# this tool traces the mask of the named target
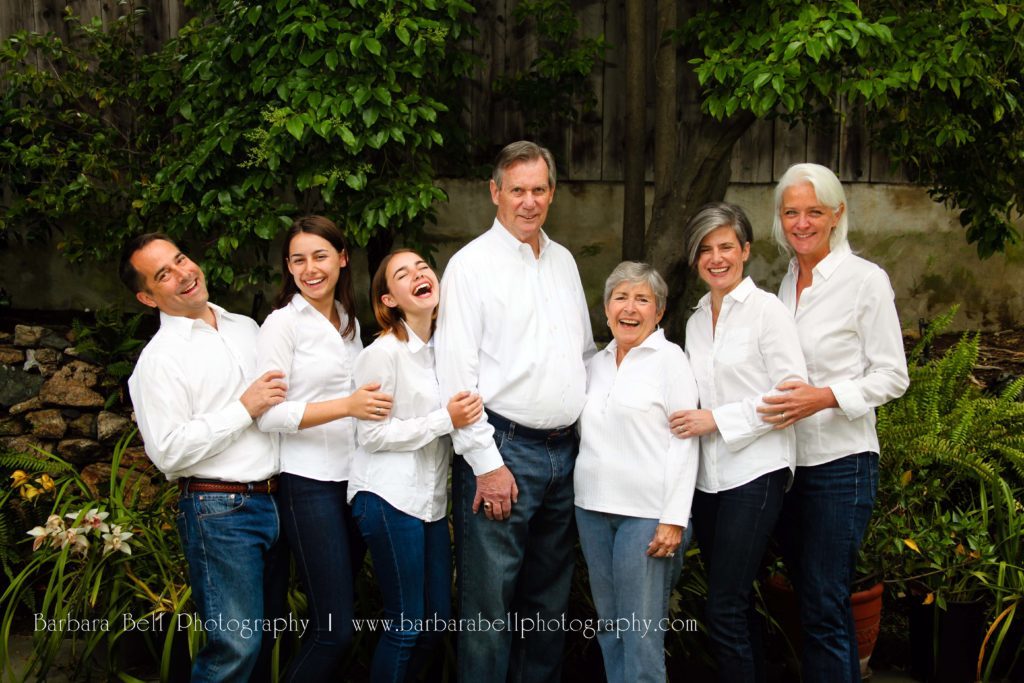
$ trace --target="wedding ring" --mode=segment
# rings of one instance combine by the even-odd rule
[[[376,409],[376,413],[378,416],[383,414],[383,413],[382,409],[378,406]]]
[[[667,555],[667,557],[671,558],[675,556],[675,552],[668,552]]]
[[[786,417],[784,410],[781,414],[782,421],[785,421]]]
[[[483,504],[484,508],[488,510],[492,508],[492,504],[490,502],[486,502],[486,500]]]

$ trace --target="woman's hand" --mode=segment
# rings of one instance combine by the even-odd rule
[[[775,389],[785,393],[766,396],[762,399],[766,405],[757,408],[762,420],[773,425],[774,430],[783,429],[806,417],[828,408],[839,407],[831,388],[825,387],[819,388],[798,380],[780,383]]]
[[[671,432],[679,438],[697,437],[712,433],[718,429],[712,411],[701,409],[675,411],[669,416]]]
[[[380,421],[385,419],[389,416],[392,405],[392,395],[379,391],[381,385],[377,383],[370,383],[361,387],[347,398],[347,412],[349,416],[364,420]]]
[[[676,551],[678,550],[682,540],[684,527],[678,525],[659,523],[656,529],[652,541],[649,543],[646,555],[650,557],[659,558],[674,557]]]
[[[449,401],[447,405],[447,410],[451,418],[454,428],[461,428],[478,421],[483,412],[483,406],[482,399],[478,394],[474,394],[468,391],[462,391],[453,396]]]

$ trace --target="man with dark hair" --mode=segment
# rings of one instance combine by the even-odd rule
[[[286,397],[282,372],[268,372],[254,381],[257,324],[249,318],[229,313],[209,302],[203,271],[164,234],[150,233],[131,239],[122,250],[120,277],[141,303],[160,310],[160,329],[143,350],[128,385],[147,455],[169,480],[177,482],[180,490],[178,527],[189,568],[192,596],[208,641],[193,663],[192,681],[249,681],[256,671],[262,645],[267,591],[276,591],[283,567],[277,545],[279,526],[274,496],[278,466],[277,442],[257,428],[253,420]]]
[[[574,425],[584,405],[586,382],[584,359],[595,351],[589,314],[577,267],[569,251],[549,239],[542,229],[555,191],[556,173],[552,153],[529,141],[510,143],[497,157],[489,191],[498,212],[491,228],[452,256],[443,278],[435,360],[443,396],[466,390],[483,396],[487,417],[453,433],[456,452],[453,491],[461,627],[458,643],[458,671],[461,681],[559,681],[564,639],[560,625],[567,605],[573,565],[574,531],[573,467],[577,449]]]

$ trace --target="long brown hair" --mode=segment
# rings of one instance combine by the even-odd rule
[[[380,334],[392,334],[401,341],[408,341],[408,335],[405,327],[402,323],[405,319],[405,314],[399,306],[389,307],[382,302],[383,295],[390,293],[387,283],[387,269],[393,257],[402,253],[411,253],[420,256],[415,250],[407,248],[401,248],[393,251],[382,260],[371,281],[371,303],[375,317],[381,329]],[[434,331],[436,326],[437,306],[432,313],[431,335]]]
[[[345,252],[347,256],[347,243],[341,230],[331,221],[325,217],[317,215],[309,215],[295,220],[285,236],[281,253],[282,285],[273,305],[274,310],[282,308],[290,302],[295,294],[300,291],[288,269],[291,242],[295,236],[301,233],[309,233],[325,239],[340,253]],[[344,338],[352,340],[355,335],[356,319],[353,284],[349,266],[345,265],[340,271],[334,292],[334,299],[340,303],[347,316],[347,323],[341,333]]]

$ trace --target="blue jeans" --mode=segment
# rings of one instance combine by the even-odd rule
[[[376,577],[381,590],[385,617],[391,621],[377,645],[371,668],[371,680],[375,683],[397,683],[414,680],[440,641],[442,632],[451,616],[451,542],[447,519],[425,522],[395,508],[377,494],[363,491],[356,494],[352,502],[353,514],[370,551]]]
[[[761,622],[753,601],[753,585],[772,531],[776,524],[782,504],[785,487],[789,479],[789,469],[781,469],[734,488],[713,494],[696,490],[693,504],[693,519],[695,532],[708,577],[708,595],[705,611],[709,636],[718,668],[718,681],[730,683],[762,683],[766,680],[761,639]]]
[[[779,540],[798,596],[803,639],[801,656],[802,680],[809,683],[857,683],[860,679],[855,630],[849,597],[860,544],[872,512],[878,481],[878,455],[870,451],[847,456],[821,465],[797,468],[793,486],[785,497],[779,525]]]
[[[354,613],[354,577],[362,563],[365,551],[346,501],[348,482],[322,481],[283,472],[279,478],[278,496],[285,535],[307,598],[310,625],[299,652],[290,664],[286,680],[303,682],[335,680],[354,637],[353,617]]]
[[[608,683],[664,683],[666,676],[664,648],[665,629],[662,620],[668,617],[671,591],[680,574],[684,553],[692,535],[692,524],[687,526],[681,545],[672,558],[653,558],[646,555],[647,548],[654,536],[658,520],[591,511],[576,506],[575,512],[581,545],[588,569],[591,590],[600,624],[597,635]]]
[[[573,429],[564,429],[551,438],[540,438],[509,426],[495,427],[494,439],[506,465],[514,476],[520,493],[507,521],[488,520],[482,510],[473,515],[472,504],[476,489],[476,477],[462,457],[455,457],[453,492],[457,574],[460,615],[464,626],[458,637],[458,678],[466,683],[508,681],[535,683],[560,681],[565,633],[558,629],[513,633],[505,619],[561,619],[566,612],[573,568],[575,547],[573,473],[578,446]],[[482,628],[499,621],[504,625],[500,628]],[[473,622],[475,630],[466,630],[466,623]]]
[[[191,677],[192,682],[240,683],[265,676],[266,672],[259,670],[273,642],[258,630],[251,632],[244,627],[254,628],[256,620],[266,617],[266,608],[275,601],[282,567],[286,568],[278,542],[280,528],[277,507],[273,496],[266,494],[241,494],[188,492],[179,498],[177,524],[185,556],[188,563],[192,597],[208,639],[194,660]]]

